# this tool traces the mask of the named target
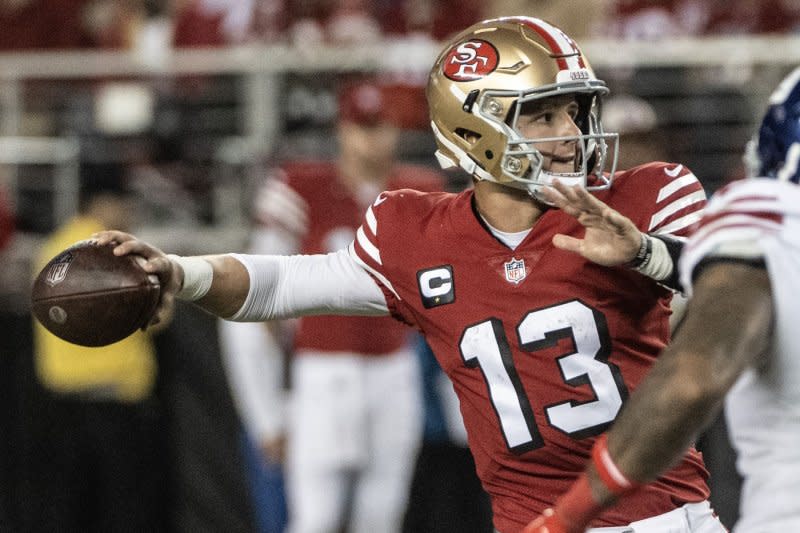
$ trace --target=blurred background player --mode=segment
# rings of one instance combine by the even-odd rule
[[[121,341],[105,347],[89,348],[62,341],[34,322],[34,353],[37,376],[41,387],[35,416],[29,419],[25,457],[26,477],[23,483],[25,508],[23,522],[25,531],[161,531],[165,526],[165,440],[161,410],[154,396],[157,368],[155,349],[150,334],[139,331]],[[102,229],[116,227],[130,227],[134,218],[133,197],[127,187],[123,165],[85,166],[82,176],[80,212],[56,231],[43,243],[34,271],[34,276],[58,252]]]
[[[285,341],[290,338],[291,395],[285,422],[288,441],[286,469],[291,533],[335,532],[342,527],[354,532],[399,532],[421,435],[421,388],[411,329],[389,318],[327,317],[304,317],[291,325],[291,331],[280,333],[274,325],[222,323],[234,393],[262,448],[273,462],[281,458],[280,394],[263,391],[280,385],[278,365],[265,359],[276,359]],[[407,188],[439,191],[444,185],[441,175],[427,168],[400,164],[396,155],[401,114],[409,112],[399,107],[390,86],[373,79],[344,82],[338,97],[339,113],[336,129],[338,149],[335,161],[287,161],[269,177],[256,197],[255,214],[259,224],[251,238],[250,253],[291,255],[325,253],[337,251],[352,241],[364,211],[380,191]],[[237,357],[240,352],[251,352],[251,356]]]
[[[738,466],[744,478],[740,517],[734,532],[776,531],[796,531],[800,526],[800,504],[795,496],[800,488],[793,466],[797,464],[796,437],[800,429],[799,405],[800,351],[796,327],[800,240],[797,233],[800,215],[800,68],[796,68],[775,90],[757,136],[750,144],[746,156],[751,179],[733,182],[715,195],[686,247],[680,264],[683,283],[692,288],[686,316],[674,339],[631,400],[611,431],[594,445],[593,460],[586,473],[547,515],[524,530],[528,533],[581,533],[592,518],[616,501],[625,506],[626,496],[673,464],[724,404],[729,427],[739,457]]]

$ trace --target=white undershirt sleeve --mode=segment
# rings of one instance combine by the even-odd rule
[[[383,293],[373,278],[351,258],[347,249],[324,255],[297,255],[287,256],[230,254],[247,268],[250,279],[250,289],[244,304],[230,319],[236,321],[259,321],[325,314],[347,315],[386,316],[389,312]]]
[[[284,432],[286,395],[283,385],[284,366],[282,348],[264,323],[235,323],[223,320],[218,320],[221,353],[232,395],[247,432],[258,444],[278,437]]]

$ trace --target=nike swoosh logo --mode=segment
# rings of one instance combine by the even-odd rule
[[[669,177],[674,178],[680,173],[683,168],[683,164],[678,164],[676,167],[670,170],[665,168],[664,171]]]
[[[384,202],[387,198],[385,195],[384,197],[382,192],[375,201],[374,200],[373,206],[377,206]]]

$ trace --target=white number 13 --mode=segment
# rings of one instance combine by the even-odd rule
[[[575,350],[556,359],[562,378],[566,384],[574,387],[589,385],[597,398],[583,403],[570,399],[544,407],[544,411],[550,425],[577,439],[599,434],[614,420],[628,394],[618,368],[608,362],[611,346],[607,325],[603,315],[580,301],[573,300],[550,307],[529,312],[517,326],[520,348],[526,352],[532,352],[556,345],[559,339],[573,337]],[[521,453],[544,446],[544,442],[534,419],[533,411],[516,369],[509,343],[499,319],[491,318],[465,329],[459,345],[466,366],[480,368],[486,381],[490,397],[508,447],[513,453]]]

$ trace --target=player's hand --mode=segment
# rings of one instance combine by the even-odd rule
[[[96,233],[92,236],[100,245],[115,243],[114,254],[120,256],[132,254],[146,259],[142,266],[145,271],[158,277],[161,285],[160,300],[152,319],[147,326],[151,326],[169,321],[174,311],[175,301],[175,296],[180,289],[183,278],[183,273],[179,265],[170,260],[161,250],[125,232],[111,230]]]
[[[543,514],[530,523],[523,529],[522,533],[579,533],[576,531],[570,531],[563,523],[556,513],[551,509],[546,509]]]
[[[554,236],[552,242],[557,248],[576,253],[591,261],[604,266],[616,266],[626,264],[635,258],[641,245],[642,234],[632,221],[604,203],[582,187],[570,187],[555,180],[552,187],[544,187],[545,198],[555,206],[578,220],[586,230],[582,239],[560,234]]]

